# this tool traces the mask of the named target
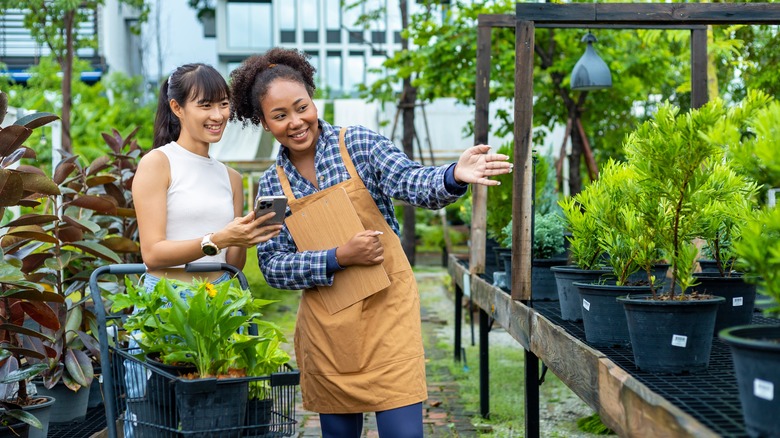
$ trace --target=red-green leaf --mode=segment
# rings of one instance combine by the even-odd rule
[[[56,115],[51,113],[43,112],[37,112],[22,117],[22,118],[16,120],[15,125],[19,125],[24,126],[30,129],[34,129],[38,127],[43,126],[54,121],[60,118]]]
[[[116,181],[116,177],[112,175],[100,175],[96,176],[87,178],[86,184],[89,188],[102,185],[106,184],[110,184]]]
[[[59,243],[58,239],[44,232],[33,231],[23,230],[14,231],[7,232],[7,236],[11,236],[32,239],[37,241],[55,244]]]
[[[73,226],[78,227],[85,231],[89,232],[96,233],[102,228],[96,223],[88,220],[75,218],[67,215],[63,216],[63,220],[67,223]]]
[[[141,250],[138,243],[131,239],[123,237],[109,237],[111,238],[104,239],[101,243],[106,247],[117,253],[135,253]]]
[[[82,351],[68,349],[64,355],[65,366],[70,376],[74,382],[83,387],[88,386],[94,376],[94,372],[92,366],[91,361],[87,355]]]
[[[118,255],[109,249],[102,245],[94,242],[84,241],[72,242],[67,244],[66,246],[72,246],[102,259],[116,263],[121,263],[121,260]]]
[[[49,302],[58,303],[64,303],[66,298],[57,293],[44,291],[41,285],[33,284],[41,289],[35,290],[20,290],[8,296],[17,299],[31,301]]]
[[[30,254],[26,256],[21,260],[23,261],[22,270],[23,272],[28,273],[32,272],[36,270],[49,258],[55,256],[51,253],[46,252],[42,253],[38,253]]]
[[[121,147],[120,142],[121,138],[119,139],[118,139],[114,136],[110,135],[106,133],[101,133],[102,136],[107,145],[110,147],[113,152],[118,154],[120,151]]]
[[[79,227],[69,226],[71,225],[66,225],[61,227],[57,230],[56,235],[62,243],[70,242],[74,242],[79,241],[83,239],[84,233]]]
[[[0,169],[0,207],[12,206],[17,205],[23,196],[24,192],[23,182],[18,172],[5,169]]]
[[[45,359],[45,356],[36,351],[17,347],[7,346],[6,349],[17,355],[24,356],[28,358],[35,358],[41,360]]]
[[[34,173],[20,173],[23,183],[24,190],[34,193],[37,193],[45,195],[61,195],[60,190],[57,184],[47,176]]]
[[[42,302],[30,302],[22,301],[20,304],[25,313],[42,326],[55,331],[59,329],[61,325],[56,313],[52,310],[50,306]]]
[[[73,170],[77,168],[76,164],[74,163],[78,158],[77,156],[73,156],[65,159],[60,162],[56,167],[54,175],[52,179],[58,184],[62,184],[63,181],[71,174]]]
[[[131,208],[117,208],[116,215],[121,217],[132,218],[136,217],[135,209]]]
[[[0,156],[6,156],[15,150],[32,134],[32,130],[23,126],[16,125],[12,125],[0,130]]]
[[[5,323],[0,325],[0,330],[4,330],[15,333],[21,334],[27,336],[32,336],[41,339],[50,341],[54,342],[52,338],[41,333],[37,331],[22,326],[11,324]]]
[[[103,155],[94,160],[90,165],[87,170],[87,175],[95,175],[102,170],[109,167],[110,157],[105,155]]]
[[[5,225],[5,227],[11,227],[29,225],[37,225],[49,223],[59,219],[57,215],[31,214],[25,214],[14,220]]]
[[[107,214],[115,214],[117,206],[116,201],[110,197],[95,196],[89,195],[84,195],[74,199],[68,204]]]

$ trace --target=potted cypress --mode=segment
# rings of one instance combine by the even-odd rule
[[[628,137],[624,146],[629,163],[636,169],[638,193],[636,208],[640,214],[659,218],[656,222],[660,248],[671,263],[671,283],[666,292],[617,298],[625,307],[635,364],[639,368],[649,372],[677,374],[705,370],[709,363],[716,313],[723,297],[688,291],[695,282],[693,271],[697,250],[693,240],[700,234],[707,206],[727,199],[734,194],[720,184],[730,171],[723,159],[726,145],[739,141],[739,130],[735,129],[756,108],[766,103],[767,97],[753,92],[740,107],[727,109],[722,101],[714,100],[700,108],[681,115],[678,108],[667,103],[660,106],[653,120],[644,123]]]

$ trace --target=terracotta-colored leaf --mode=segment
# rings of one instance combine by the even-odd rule
[[[54,195],[52,196],[61,195],[60,190],[57,184],[47,176],[34,173],[20,173],[23,183],[23,187],[26,192],[35,193],[43,195]]]
[[[33,149],[26,146],[23,146],[25,150],[25,154],[24,154],[23,158],[28,159],[33,159],[37,158],[37,154]]]
[[[136,253],[140,251],[138,243],[130,239],[123,237],[109,237],[111,238],[104,239],[101,243],[106,247],[117,253]]]
[[[103,188],[108,196],[110,196],[116,200],[118,207],[127,207],[127,201],[122,191],[117,185],[113,184],[104,184]]]
[[[42,326],[55,331],[60,329],[60,322],[56,314],[49,305],[43,302],[28,302],[22,301],[21,305],[25,313],[31,318]]]
[[[12,125],[0,130],[0,156],[6,156],[15,150],[32,134],[32,130],[23,126],[16,125]]]
[[[117,208],[116,215],[121,217],[132,218],[136,217],[136,214],[134,209],[130,208]]]
[[[121,149],[120,140],[119,140],[113,136],[106,133],[102,133],[101,135],[106,143],[111,149],[114,153],[119,153],[120,149]]]
[[[41,266],[42,266],[46,259],[53,257],[53,254],[44,252],[45,253],[37,253],[31,254],[27,256],[22,259],[23,263],[22,270],[24,273],[28,273],[32,272],[36,270]]]
[[[4,330],[15,333],[21,334],[27,336],[31,336],[46,340],[53,341],[53,339],[41,333],[30,328],[18,325],[4,323],[0,325],[0,330]]]
[[[72,172],[72,171],[78,167],[75,163],[78,157],[76,156],[72,156],[60,162],[56,167],[54,175],[52,179],[58,184],[62,184],[65,180]]]
[[[30,173],[34,174],[45,175],[45,173],[43,169],[36,167],[28,165],[20,165],[15,169],[18,171],[24,173]]]
[[[60,241],[69,243],[79,241],[83,239],[84,233],[81,229],[70,225],[66,225],[58,228],[56,235]]]
[[[43,126],[54,121],[60,118],[56,115],[51,113],[43,112],[37,112],[22,117],[16,120],[15,125],[19,125],[24,126],[30,129],[34,129],[38,127]]]
[[[18,172],[5,169],[0,169],[0,206],[16,206],[23,196],[24,192],[23,182]]]
[[[116,181],[116,177],[112,175],[101,175],[87,178],[86,183],[89,188],[105,184],[110,184]]]
[[[25,214],[14,220],[5,225],[7,227],[12,227],[28,225],[37,225],[49,223],[59,219],[57,215],[31,214]]]
[[[23,230],[15,230],[7,232],[7,236],[12,236],[32,239],[37,241],[55,244],[59,243],[56,238],[44,232],[31,231]]]
[[[18,202],[18,206],[29,207],[34,208],[39,206],[42,203],[36,199],[23,199]]]
[[[107,214],[115,214],[117,206],[116,202],[113,198],[105,196],[101,196],[83,195],[85,196],[80,196],[70,201],[70,205],[81,207]]]
[[[65,297],[57,293],[51,292],[31,290],[25,290],[13,294],[11,297],[16,298],[22,300],[32,301],[47,302],[60,303],[60,304],[65,302]]]
[[[87,175],[95,175],[99,172],[109,167],[110,157],[105,155],[104,155],[95,159],[90,165],[87,170]]]

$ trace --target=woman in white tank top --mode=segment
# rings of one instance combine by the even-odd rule
[[[245,263],[247,249],[278,235],[282,225],[262,225],[273,213],[255,219],[253,211],[243,214],[243,183],[238,172],[209,156],[210,144],[219,141],[223,134],[230,112],[229,101],[230,91],[224,78],[211,66],[199,63],[180,66],[161,86],[154,129],[154,150],[146,154],[139,163],[133,182],[132,191],[138,224],[142,257],[150,276],[158,278],[166,277],[189,282],[194,276],[183,271],[183,264],[196,261],[226,262],[241,269]],[[213,282],[223,274],[216,272],[210,274],[198,273],[198,277],[207,277]]]

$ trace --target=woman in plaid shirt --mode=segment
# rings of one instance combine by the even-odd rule
[[[490,147],[482,144],[464,151],[457,163],[429,168],[411,160],[388,139],[360,125],[339,129],[320,119],[312,99],[314,91],[314,69],[301,51],[277,48],[247,59],[231,74],[233,119],[261,126],[282,144],[276,163],[260,178],[258,195],[286,195],[292,215],[334,190],[345,189],[365,229],[340,246],[319,251],[298,251],[289,229],[285,226],[279,236],[257,245],[260,267],[269,285],[281,289],[304,290],[298,314],[294,341],[305,409],[320,413],[323,437],[360,437],[364,412],[375,412],[381,437],[423,437],[422,403],[427,397],[418,294],[414,275],[399,242],[399,225],[394,215],[393,198],[420,207],[439,210],[467,192],[468,184],[497,185],[489,177],[511,172],[507,155],[489,154]],[[335,273],[353,266],[382,264],[390,280],[390,286],[331,315],[321,297],[323,286],[333,286]]]

